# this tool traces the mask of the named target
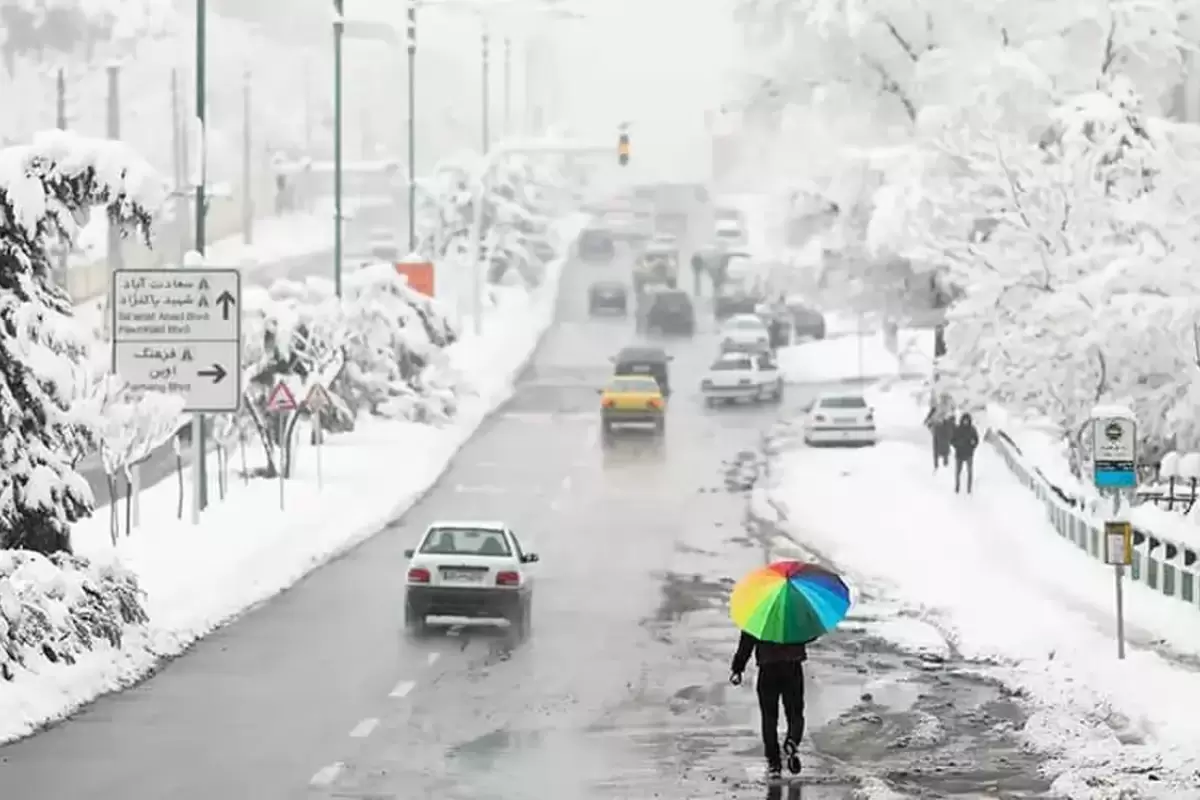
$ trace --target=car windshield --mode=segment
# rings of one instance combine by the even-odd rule
[[[660,391],[657,382],[654,378],[620,377],[610,381],[606,388],[607,391],[617,393],[654,393]],[[649,365],[644,365],[647,367],[646,372],[650,371]]]
[[[740,330],[755,330],[763,328],[764,324],[759,320],[755,318],[737,318],[729,321],[729,327]]]
[[[712,365],[712,370],[717,371],[747,371],[752,368],[751,361],[747,358],[738,358],[736,359],[720,359]]]
[[[867,408],[867,404],[864,398],[860,396],[838,396],[822,398],[819,403],[820,408],[849,410],[850,409],[863,409]]]
[[[681,310],[687,308],[690,303],[688,296],[683,293],[672,292],[670,293],[662,293],[656,296],[656,304],[663,308],[670,310]]]
[[[419,551],[424,554],[461,555],[504,557],[513,555],[506,537],[500,531],[493,529],[461,528],[438,528],[430,531],[426,537]]]

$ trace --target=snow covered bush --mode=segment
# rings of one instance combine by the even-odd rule
[[[152,214],[165,195],[148,166],[117,142],[83,140],[59,131],[39,136],[31,145],[0,150],[0,548],[28,549],[46,553],[70,549],[69,524],[91,513],[93,501],[88,486],[74,470],[73,455],[89,430],[72,412],[73,382],[87,358],[89,338],[72,319],[72,304],[65,291],[54,283],[46,243],[55,237],[73,238],[79,221],[92,206],[102,205],[124,233],[134,231],[149,239]]]
[[[457,332],[437,303],[413,290],[390,264],[370,265],[347,276],[340,301],[328,280],[312,278],[304,282],[278,281],[269,288],[246,291],[243,322],[247,404],[268,455],[269,471],[286,466],[287,449],[272,455],[278,444],[278,423],[270,423],[266,403],[271,389],[282,380],[301,398],[317,382],[329,390],[336,406],[323,413],[322,425],[331,431],[349,430],[360,412],[433,424],[451,419],[457,409],[455,381],[444,372],[445,348],[457,341]]]
[[[83,654],[103,646],[119,648],[129,627],[143,625],[149,620],[144,605],[145,598],[134,573],[117,565],[97,565],[64,552],[56,552],[47,557],[35,552],[19,551],[0,551],[0,677],[8,681],[19,680],[18,669],[30,667],[39,660],[72,664]]]

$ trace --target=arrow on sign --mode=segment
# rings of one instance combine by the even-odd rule
[[[211,369],[198,371],[196,375],[203,377],[208,377],[212,378],[212,384],[218,384],[226,377],[227,371],[221,365],[214,363]]]
[[[216,303],[221,307],[223,320],[229,321],[231,310],[236,304],[236,299],[227,289],[217,296]]]

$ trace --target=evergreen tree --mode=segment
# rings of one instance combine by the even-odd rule
[[[103,205],[124,236],[136,231],[149,243],[152,212],[160,187],[149,167],[119,143],[84,140],[59,131],[39,136],[33,144],[0,150],[0,548],[35,550],[44,554],[70,549],[70,523],[91,514],[94,501],[84,479],[75,471],[70,453],[91,434],[71,408],[74,380],[89,349],[88,333],[72,321],[73,305],[65,289],[55,284],[46,245],[60,237],[69,241],[91,208]]]

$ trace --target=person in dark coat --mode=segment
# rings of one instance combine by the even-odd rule
[[[955,420],[953,414],[946,411],[944,407],[935,405],[931,407],[925,419],[924,424],[931,433],[934,464],[935,473],[939,466],[949,466],[949,458],[955,426]]]
[[[701,281],[702,275],[705,270],[705,261],[703,257],[700,253],[695,253],[691,259],[691,266],[693,274],[694,284],[694,293],[698,298],[701,294]]]
[[[755,656],[758,667],[756,688],[760,710],[763,742],[769,778],[778,778],[781,774],[781,755],[778,734],[779,710],[782,701],[787,727],[783,748],[789,771],[796,775],[801,769],[798,748],[805,729],[804,707],[805,703],[803,665],[807,658],[806,646],[802,644],[779,644],[760,640],[743,631],[731,665],[730,681],[734,686],[742,684],[742,677],[751,655]]]
[[[963,413],[953,433],[952,444],[955,455],[955,492],[959,493],[961,484],[961,475],[965,464],[967,474],[967,493],[973,493],[973,458],[979,442],[978,432],[969,413]]]

